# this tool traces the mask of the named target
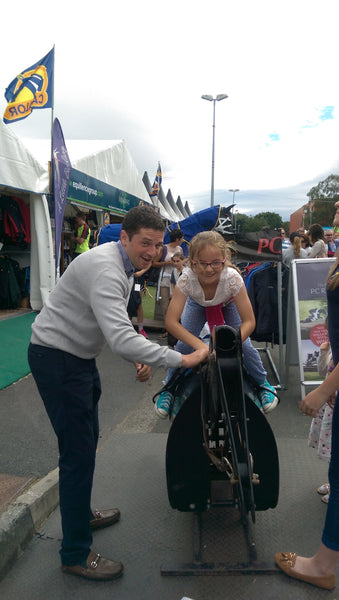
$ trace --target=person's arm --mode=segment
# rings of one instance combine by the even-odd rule
[[[309,256],[311,258],[317,257],[319,254],[321,249],[321,245],[320,240],[317,240],[313,245],[310,251]]]
[[[168,261],[155,260],[153,261],[151,266],[156,268],[160,268],[164,266],[169,264]]]
[[[307,394],[301,402],[300,407],[301,411],[305,414],[313,417],[317,416],[319,410],[339,388],[339,362],[333,371],[328,376],[319,387]]]
[[[180,320],[187,298],[179,289],[178,286],[175,286],[174,292],[166,314],[165,324],[166,330],[179,340],[196,350],[206,347],[205,343],[197,337],[192,334],[180,324]]]
[[[149,271],[149,267],[147,268],[145,268],[141,270],[134,272],[134,278],[138,278],[142,276],[145,272],[147,272],[148,269]]]
[[[157,257],[152,261],[152,265],[151,266],[156,268],[160,268],[169,263],[167,262],[169,261],[162,260],[161,261],[164,249],[162,247]]]
[[[240,327],[241,337],[243,343],[251,334],[254,331],[256,322],[251,302],[247,293],[245,285],[242,285],[238,293],[234,298],[234,303],[238,310],[239,315],[241,319],[242,323]]]

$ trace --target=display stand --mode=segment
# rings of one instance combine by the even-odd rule
[[[264,230],[257,232],[238,233],[233,237],[236,244],[236,262],[247,261],[251,263],[274,261],[277,265],[277,302],[279,346],[279,363],[278,368],[275,364],[269,348],[269,343],[265,341],[265,347],[257,348],[259,352],[265,352],[277,382],[276,389],[285,389],[285,377],[283,344],[283,319],[282,296],[282,261],[281,238],[276,230]]]
[[[305,387],[319,385],[322,381],[318,372],[317,360],[321,343],[327,340],[327,334],[325,323],[327,312],[326,285],[327,278],[331,265],[335,262],[335,258],[323,258],[301,259],[293,260],[291,264],[288,300],[288,317],[286,340],[286,381],[288,381],[288,366],[299,366],[301,393],[301,398],[305,397]]]
[[[279,348],[279,372],[271,355],[268,342],[266,342],[264,348],[257,348],[259,352],[264,352],[267,357],[272,370],[276,379],[277,384],[275,387],[278,389],[285,389],[284,365],[283,350],[283,327],[282,304],[282,263],[278,261],[277,266],[277,283],[278,305],[278,314]]]

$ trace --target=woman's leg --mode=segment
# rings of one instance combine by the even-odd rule
[[[338,433],[339,419],[339,394],[338,392],[333,413],[331,458],[329,470],[330,493],[322,539],[321,543],[316,553],[311,557],[305,557],[297,556],[294,568],[294,570],[301,574],[321,577],[334,574],[339,556],[339,437]]]
[[[332,432],[331,455],[329,470],[330,493],[322,539],[323,544],[327,547],[335,551],[339,551],[339,435],[338,431],[339,423],[339,392],[337,395],[332,418]]]

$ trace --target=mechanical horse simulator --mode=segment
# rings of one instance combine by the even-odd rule
[[[259,572],[263,573],[276,572],[276,568],[258,560],[255,540],[252,531],[257,512],[277,507],[279,491],[279,464],[276,442],[271,428],[266,418],[253,400],[256,393],[255,382],[251,381],[243,367],[240,333],[226,325],[215,328],[211,341],[211,352],[209,362],[197,370],[176,375],[167,384],[173,393],[185,398],[170,427],[166,450],[166,472],[168,496],[171,507],[179,511],[193,513],[193,561],[181,564],[161,565],[161,575],[214,575]],[[210,560],[202,555],[205,548],[203,521],[207,524],[211,514],[212,538],[209,548],[216,546],[218,537],[222,547],[217,550],[217,560]],[[233,550],[239,545],[238,553]]]

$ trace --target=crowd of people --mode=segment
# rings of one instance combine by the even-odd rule
[[[333,229],[329,229],[324,230],[320,224],[315,223],[311,225],[307,233],[302,227],[295,231],[291,232],[288,239],[284,229],[279,230],[282,238],[282,259],[284,264],[290,266],[292,260],[303,258],[323,258],[335,256],[336,251],[339,246],[339,237],[334,239]]]
[[[59,492],[63,535],[60,553],[63,572],[94,580],[115,579],[123,574],[122,562],[105,558],[92,549],[92,530],[112,525],[120,519],[120,509],[99,510],[90,506],[99,430],[98,419],[98,403],[101,392],[100,379],[95,360],[106,342],[113,352],[135,364],[137,381],[144,382],[150,378],[153,365],[167,368],[167,380],[177,368],[189,369],[207,360],[209,352],[209,339],[215,326],[226,324],[240,330],[244,366],[259,387],[258,407],[266,414],[279,404],[274,388],[269,383],[259,353],[251,343],[250,336],[255,326],[255,318],[242,276],[230,258],[230,247],[217,231],[200,232],[191,240],[187,259],[182,250],[183,235],[180,229],[171,230],[169,244],[163,245],[165,229],[161,216],[150,207],[138,206],[130,210],[124,217],[119,241],[107,243],[79,253],[60,279],[33,323],[28,355],[30,367],[59,443]],[[291,233],[288,240],[281,229],[283,262],[289,265],[294,258],[338,256],[329,274],[327,285],[328,313],[328,341],[322,349],[327,358],[325,381],[301,401],[300,409],[313,418],[309,442],[315,446],[317,420],[323,420],[328,404],[327,427],[332,429],[332,441],[326,455],[329,462],[329,481],[317,489],[327,501],[327,514],[320,547],[312,558],[299,557],[295,552],[281,552],[275,555],[276,565],[289,576],[331,590],[335,585],[335,570],[339,554],[339,437],[336,432],[339,409],[334,401],[339,385],[339,257],[331,230],[324,231],[320,225],[314,223],[307,233],[302,230]],[[142,291],[145,275],[153,270],[157,282],[157,298],[162,307],[167,339],[166,345],[151,342],[144,329],[142,311]],[[174,407],[175,399],[161,393],[155,405],[156,414],[164,418],[180,409]],[[132,325],[129,306],[134,294],[138,319],[138,332]],[[83,223],[78,222],[78,245],[82,244],[87,231]],[[339,202],[337,202],[334,225],[339,227]]]

